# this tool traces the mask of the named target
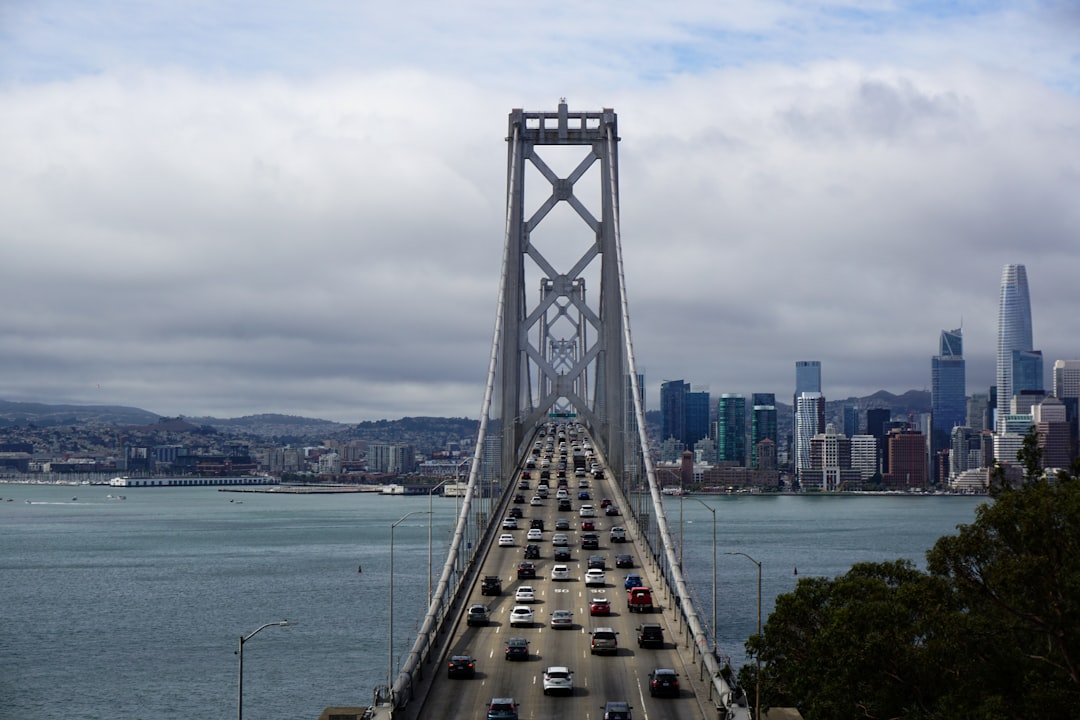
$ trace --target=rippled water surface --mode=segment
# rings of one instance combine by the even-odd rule
[[[290,627],[269,627],[244,645],[244,715],[265,720],[315,720],[326,705],[366,705],[389,673],[388,593],[390,525],[410,511],[428,509],[429,499],[356,495],[282,495],[223,493],[213,488],[125,489],[126,500],[111,499],[113,487],[0,485],[0,718],[37,719],[174,718],[224,719],[236,717],[237,639],[265,623],[288,618]],[[799,576],[840,574],[855,562],[909,558],[919,563],[936,538],[973,519],[978,499],[943,497],[739,497],[703,499],[717,509],[718,552],[741,550],[763,562],[764,613],[777,593],[789,591]],[[407,650],[427,602],[429,519],[417,514],[395,528],[395,659]],[[718,555],[718,640],[737,666],[743,660],[742,644],[756,626],[757,568],[743,557]],[[712,616],[712,515],[699,502],[685,500],[682,509],[683,558],[707,620]],[[454,500],[436,498],[432,527],[436,580],[451,527]],[[676,539],[680,535],[679,500],[666,501]]]

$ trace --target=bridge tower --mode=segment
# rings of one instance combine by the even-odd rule
[[[617,116],[611,108],[595,112],[570,112],[562,99],[556,112],[534,112],[516,109],[509,114],[506,232],[496,340],[495,398],[490,409],[499,419],[496,432],[501,436],[499,459],[502,468],[512,468],[525,451],[533,430],[551,417],[572,418],[588,427],[616,476],[625,479],[627,448],[637,441],[630,380],[632,361],[624,318],[625,301],[619,235]]]

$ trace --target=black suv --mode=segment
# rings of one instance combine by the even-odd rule
[[[583,533],[580,537],[580,541],[582,549],[599,549],[599,536],[595,533]]]
[[[651,647],[662,648],[664,645],[664,638],[662,625],[653,623],[646,623],[638,627],[638,644],[639,648]]]
[[[535,544],[527,544],[524,551],[524,557],[527,559],[540,559],[540,549],[539,545]]]
[[[482,581],[481,590],[481,595],[501,595],[502,587],[501,578],[497,576],[485,576]]]
[[[530,521],[530,529],[540,529],[542,532],[544,529],[544,519],[535,518]]]
[[[553,549],[553,559],[556,561],[567,561],[571,560],[571,552],[569,547],[564,546],[558,546]]]
[[[522,562],[518,564],[517,575],[518,579],[529,578],[536,578],[536,567],[534,563],[530,562]]]
[[[588,556],[587,569],[597,569],[606,570],[606,561],[603,555],[596,554]]]

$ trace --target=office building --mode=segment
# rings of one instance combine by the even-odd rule
[[[966,425],[974,431],[979,432],[990,429],[991,425],[988,415],[990,406],[989,398],[989,394],[985,393],[973,393],[967,401],[966,421]]]
[[[859,414],[858,407],[854,405],[846,404],[842,407],[843,419],[843,434],[849,438],[853,437],[859,433]]]
[[[1015,392],[1014,375],[1014,351],[1030,351],[1034,349],[1029,289],[1025,265],[1009,264],[1002,269],[997,329],[996,376],[997,402],[995,406],[999,411],[1009,407],[1009,400]]]
[[[861,475],[851,467],[851,440],[838,432],[832,423],[826,426],[825,432],[816,435],[811,439],[809,467],[800,474],[800,486],[805,491],[818,491],[833,492],[851,488],[861,482]]]
[[[686,431],[686,396],[690,391],[690,385],[682,380],[675,380],[662,383],[660,393],[661,417],[661,441],[666,441],[672,439],[685,443]]]
[[[1049,397],[1032,407],[1032,420],[1037,432],[1043,468],[1068,469],[1071,463],[1073,455],[1071,434],[1065,404],[1053,397]]]
[[[661,407],[661,440],[665,442],[672,439],[681,442],[684,450],[692,450],[697,442],[709,436],[709,392],[691,391],[690,384],[682,380],[662,382],[660,395]]]
[[[859,472],[861,480],[866,480],[874,476],[878,472],[877,439],[867,434],[857,434],[851,437],[851,467]]]
[[[924,434],[916,431],[901,429],[897,429],[890,432],[887,438],[889,463],[890,472],[883,474],[883,481],[887,488],[892,489],[904,490],[927,487],[928,482],[927,467],[926,438]]]
[[[821,379],[821,365],[820,361],[812,360],[814,361],[796,361],[796,373],[795,396],[796,398],[804,392],[822,392]]]
[[[723,463],[734,463],[740,466],[746,466],[747,462],[746,443],[746,397],[737,394],[725,393],[720,395],[717,404],[717,432],[716,439],[717,461]]]
[[[932,358],[931,398],[932,402],[932,451],[935,452],[950,447],[950,435],[953,427],[965,424],[967,418],[966,395],[966,370],[962,347],[962,329],[942,330],[939,345],[939,354]]]
[[[693,449],[698,441],[709,437],[710,423],[710,394],[706,391],[688,391],[685,397],[685,435],[683,439],[686,449]]]
[[[1069,360],[1059,360],[1054,361],[1053,369],[1052,388],[1053,395],[1059,399],[1072,398],[1080,398],[1080,360],[1075,359]]]
[[[823,424],[824,408],[825,399],[820,392],[804,392],[797,398],[795,410],[795,466],[796,474],[801,476],[802,471],[810,468],[810,444],[814,436],[820,434],[819,429]]]
[[[1044,365],[1042,352],[1038,350],[1013,350],[1012,355],[1012,380],[1013,384],[1012,395],[1014,396],[1029,392],[1043,393],[1045,388],[1044,381]]]
[[[887,426],[891,421],[891,411],[887,408],[869,408],[866,413],[866,434],[873,436],[877,441],[878,471],[883,472],[888,471],[887,441]]]
[[[751,425],[751,467],[757,469],[762,468],[760,454],[762,441],[767,440],[771,442],[772,460],[775,464],[776,456],[776,447],[778,443],[777,426],[777,410],[775,404],[775,395],[771,393],[752,393]],[[774,463],[769,469],[776,468]]]

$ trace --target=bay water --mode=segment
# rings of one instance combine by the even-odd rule
[[[325,706],[365,705],[410,647],[427,604],[430,529],[434,580],[438,580],[456,509],[454,499],[361,494],[309,495],[219,492],[216,488],[126,488],[0,484],[0,720],[151,718],[225,719],[237,716],[238,640],[266,623],[287,619],[288,627],[268,627],[244,644],[244,716],[269,720],[315,720]],[[745,659],[743,644],[757,626],[757,565],[723,552],[743,552],[762,562],[762,612],[766,618],[776,595],[792,590],[800,576],[842,574],[855,562],[909,558],[922,567],[924,553],[937,538],[974,519],[975,507],[986,498],[885,496],[735,496],[700,498],[716,510],[718,645],[737,668]],[[684,565],[707,623],[712,613],[713,516],[699,501],[665,498],[674,538],[682,537]],[[389,648],[390,527],[409,512],[429,510],[434,513],[409,516],[394,528],[394,649]]]

